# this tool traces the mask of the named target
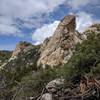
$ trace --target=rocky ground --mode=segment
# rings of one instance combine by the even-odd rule
[[[65,81],[64,79],[56,79],[50,82],[46,85],[45,89],[43,89],[43,90],[39,97],[35,98],[34,97],[30,97],[30,100],[99,100],[100,98],[100,80],[97,80],[93,78],[90,78],[88,79],[86,85],[85,82],[87,80],[81,79],[82,82],[78,85],[73,87],[73,85],[71,88],[71,84],[67,84],[67,87],[66,88],[64,87],[66,82]],[[47,91],[44,90],[46,89]]]

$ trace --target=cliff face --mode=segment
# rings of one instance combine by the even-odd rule
[[[60,23],[55,31],[53,36],[45,40],[43,44],[41,46],[41,50],[40,48],[41,53],[40,57],[38,61],[38,66],[41,65],[44,67],[47,65],[52,66],[50,67],[61,65],[67,62],[72,55],[74,51],[75,47],[75,46],[79,41],[81,44],[83,37],[74,29],[76,28],[75,17],[76,16],[68,15],[70,16],[65,16],[63,20]]]
[[[92,33],[99,34],[100,32],[100,24],[98,23],[99,24],[94,24],[87,28],[85,32],[83,32],[83,35],[87,36],[88,34]]]

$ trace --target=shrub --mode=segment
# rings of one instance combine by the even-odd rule
[[[99,62],[100,64],[100,34],[91,33],[88,35],[88,39],[81,44],[77,44],[75,53],[74,54],[68,62],[68,63],[64,65],[66,73],[65,72],[66,77],[71,76],[69,77],[73,76],[78,75],[76,74],[83,75],[87,73],[91,72],[92,69],[93,74],[96,73],[98,73],[100,76],[99,66],[100,66]]]

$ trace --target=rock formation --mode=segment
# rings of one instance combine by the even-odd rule
[[[48,65],[52,67],[61,65],[67,62],[72,55],[74,51],[75,47],[75,45],[79,42],[81,43],[83,38],[76,30],[75,32],[76,25],[75,20],[75,16],[69,15],[70,16],[65,16],[63,20],[60,23],[55,31],[53,36],[45,40],[43,44],[41,46],[41,50],[40,48],[41,53],[40,58],[38,61],[38,66],[41,65],[43,66],[41,67],[46,67],[46,65]]]
[[[29,43],[24,41],[20,41],[16,46],[16,47],[12,54],[11,59],[17,58],[17,56],[21,53],[29,50],[29,49],[33,48],[32,47],[31,43]],[[28,50],[27,50],[27,49],[28,49]]]
[[[18,68],[18,67],[22,69],[26,68],[24,67],[29,68],[27,67],[36,65],[36,63],[39,57],[39,50],[40,46],[35,46],[30,43],[23,41],[22,41],[18,43],[14,51],[13,51],[11,56],[6,63],[3,63],[0,67],[1,69],[6,68],[4,69],[9,69],[11,72],[12,68],[13,70],[17,70],[15,69]]]
[[[96,34],[100,33],[100,24],[94,24],[89,27],[87,29],[84,33],[83,31],[83,35],[85,35],[85,36],[91,33],[96,33]]]

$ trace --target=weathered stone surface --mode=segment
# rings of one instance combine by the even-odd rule
[[[88,34],[93,32],[97,34],[100,33],[100,24],[94,24],[92,25],[88,28],[87,29],[83,34],[87,35]]]
[[[63,20],[60,23],[55,31],[53,36],[48,39],[47,38],[41,46],[41,50],[40,48],[41,52],[40,59],[38,61],[38,66],[41,65],[43,65],[43,67],[47,67],[45,66],[48,65],[52,67],[56,66],[61,65],[67,62],[72,55],[75,48],[75,46],[77,43],[83,41],[80,39],[82,39],[81,35],[76,31],[75,30],[76,26],[75,21],[75,16],[69,15],[70,16],[65,16]]]
[[[85,100],[90,100],[92,98],[94,100],[97,98],[97,100],[99,100],[100,96],[100,91],[99,93],[100,89],[100,80],[94,79],[94,77],[92,81],[91,78],[89,82],[89,78],[87,83],[82,82],[81,84],[81,81],[83,81],[83,79],[80,81],[80,86],[78,83],[76,87],[71,86],[71,84],[66,87],[64,83],[64,79],[56,79],[48,83],[46,89],[47,89],[49,93],[47,93],[43,94],[41,100],[82,100],[80,99]],[[84,89],[84,84],[85,86],[86,87],[88,88],[85,88],[86,89],[82,92],[81,89],[82,88]],[[59,89],[60,85],[61,87],[63,84],[63,87]],[[51,90],[48,90],[49,87]],[[53,91],[51,91],[52,89],[53,87]],[[82,85],[83,83],[83,87]]]
[[[49,93],[53,93],[57,91],[59,89],[64,85],[64,81],[66,80],[63,79],[56,79],[50,82],[46,85],[46,88]]]
[[[46,94],[43,94],[40,100],[55,100],[52,98],[52,94],[48,93],[44,93]]]
[[[16,58],[17,57],[19,53],[23,52],[27,52],[30,48],[31,50],[31,46],[32,47],[30,43],[23,41],[22,41],[18,43],[14,51],[13,51],[11,59]]]

